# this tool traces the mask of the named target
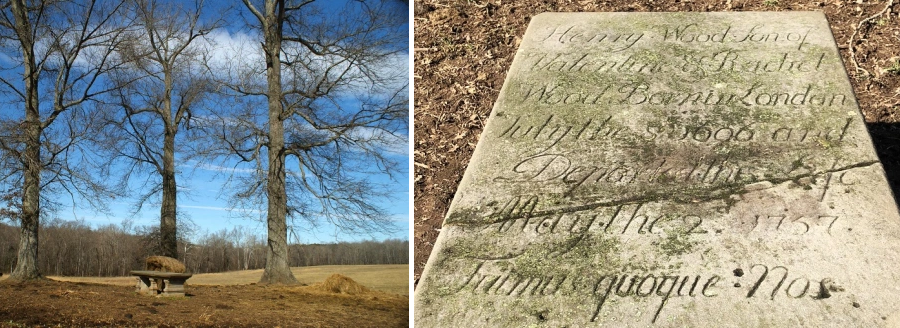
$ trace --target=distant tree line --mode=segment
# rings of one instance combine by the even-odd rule
[[[143,269],[144,259],[158,251],[159,230],[157,226],[132,226],[127,222],[122,225],[109,225],[93,228],[81,221],[66,221],[55,219],[44,223],[39,233],[41,257],[38,262],[39,269],[46,275],[73,276],[126,276],[130,270]],[[191,273],[207,273],[240,270],[261,269],[265,267],[266,244],[265,237],[236,229],[207,233],[196,238],[196,244],[179,237],[178,244],[180,258]],[[292,244],[289,248],[289,261],[292,266],[383,264],[409,264],[409,242],[389,239],[384,241],[343,242],[334,244]],[[15,268],[19,233],[20,228],[0,223],[0,272],[9,273]]]

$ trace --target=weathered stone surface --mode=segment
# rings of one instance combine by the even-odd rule
[[[416,327],[884,327],[900,322],[900,217],[867,132],[824,15],[817,12],[782,13],[547,13],[533,18],[447,217],[415,295]]]
[[[169,272],[135,270],[130,272],[130,274],[137,277],[136,292],[140,294],[164,297],[185,297],[184,283],[193,275],[189,273]]]

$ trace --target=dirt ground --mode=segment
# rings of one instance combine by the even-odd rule
[[[300,284],[311,285],[323,281],[335,273],[350,277],[359,284],[378,291],[402,295],[409,295],[408,264],[401,265],[337,265],[302,267],[291,267],[292,272]],[[263,269],[216,273],[194,274],[189,281],[190,285],[220,286],[231,285],[248,285],[259,281],[263,273]],[[135,286],[135,277],[69,277],[49,276],[51,280],[106,284],[124,286]],[[4,278],[0,277],[0,282]]]
[[[161,298],[136,294],[134,285],[123,286],[121,277],[112,279],[103,284],[51,280],[23,283],[0,281],[0,327],[266,327],[407,327],[409,318],[409,295],[382,292],[362,285],[342,275],[304,286],[265,286],[253,284],[235,285],[194,285],[188,280],[186,297]],[[206,277],[214,280],[222,278]]]
[[[829,0],[807,1],[761,0],[651,0],[637,1],[557,0],[522,0],[518,1],[486,0],[450,1],[426,0],[415,2],[414,27],[415,31],[414,58],[414,180],[414,270],[416,283],[433,246],[445,214],[502,84],[518,45],[531,17],[541,12],[651,11],[823,11],[828,19],[877,150],[885,167],[895,195],[900,193],[900,68],[900,0]]]

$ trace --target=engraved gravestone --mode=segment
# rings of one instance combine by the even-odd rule
[[[900,319],[900,217],[866,129],[825,17],[821,12],[783,12],[775,13],[545,13],[532,20],[455,198],[415,295],[416,327],[874,327],[893,326]]]

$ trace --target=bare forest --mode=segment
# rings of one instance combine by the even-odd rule
[[[159,231],[157,227],[122,225],[109,225],[95,229],[76,221],[49,220],[45,222],[39,236],[41,241],[39,253],[44,255],[39,259],[38,267],[43,274],[51,276],[127,276],[129,271],[143,269],[145,257],[159,253],[158,246]],[[207,233],[197,236],[197,243],[192,243],[180,238],[178,245],[182,259],[190,273],[210,273],[243,270],[263,269],[265,262],[265,240],[262,236],[247,234],[238,229]],[[401,264],[409,263],[409,241],[385,240],[323,244],[291,245],[289,266]],[[18,235],[17,227],[0,224],[0,271],[9,272],[14,268]]]

